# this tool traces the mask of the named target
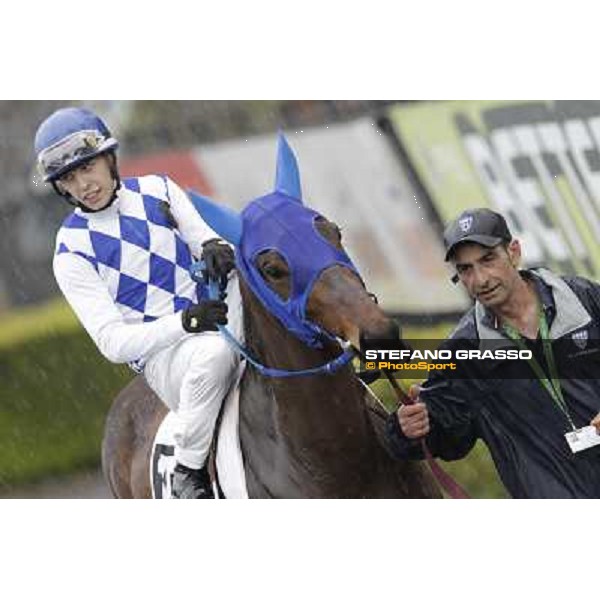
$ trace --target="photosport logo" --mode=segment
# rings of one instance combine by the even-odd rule
[[[531,365],[543,355],[542,340],[528,340],[525,347],[519,347],[510,339],[478,340],[364,340],[361,359],[361,369],[400,378],[413,379],[426,378],[433,374],[441,374],[446,378],[467,379],[530,379],[536,376]],[[592,379],[600,379],[600,340],[590,338],[584,333],[553,342],[553,352],[559,373],[562,377]]]

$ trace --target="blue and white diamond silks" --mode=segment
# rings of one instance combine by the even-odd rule
[[[205,288],[192,281],[188,270],[192,260],[190,249],[180,236],[179,232],[170,225],[161,207],[162,202],[170,203],[166,178],[152,175],[124,180],[117,201],[107,209],[97,213],[74,212],[64,222],[57,239],[57,254],[68,252],[81,256],[89,261],[107,285],[110,294],[122,314],[125,321],[131,323],[152,321],[160,317],[177,312],[207,295]]]

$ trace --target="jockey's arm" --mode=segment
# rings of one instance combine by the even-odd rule
[[[209,240],[220,237],[200,216],[187,195],[176,183],[167,178],[167,182],[171,211],[177,223],[180,234],[191,250],[193,255],[197,258],[202,257],[202,245]]]
[[[55,276],[61,291],[102,354],[110,361],[116,363],[129,363],[150,355],[174,343],[187,334],[183,328],[180,313],[163,316],[152,322],[130,324],[126,323],[107,290],[106,285],[89,262],[80,256],[64,253],[55,256],[53,266]]]

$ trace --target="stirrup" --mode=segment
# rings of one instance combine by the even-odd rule
[[[175,467],[173,475],[172,496],[175,499],[214,499],[214,495],[210,479],[206,465],[199,469],[193,469],[179,463]]]

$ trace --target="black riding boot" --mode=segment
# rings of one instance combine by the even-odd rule
[[[172,498],[177,499],[214,499],[214,495],[209,475],[206,466],[199,469],[193,469],[178,463],[175,467],[172,488]]]

